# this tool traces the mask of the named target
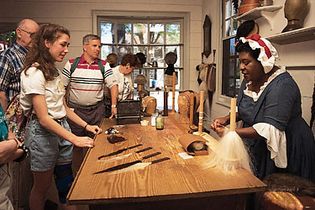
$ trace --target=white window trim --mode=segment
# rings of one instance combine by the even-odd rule
[[[223,68],[222,70],[223,62],[223,47],[222,43],[223,37],[223,30],[225,22],[223,20],[223,12],[222,3],[220,3],[220,4],[221,9],[219,11],[219,15],[221,28],[219,31],[218,42],[220,47],[218,48],[220,49],[218,53],[219,57],[218,61],[217,70],[218,74],[216,84],[216,89],[218,94],[216,94],[216,103],[225,107],[230,107],[230,103],[231,97],[224,95],[222,95],[222,85],[223,81],[222,74]]]
[[[189,89],[190,85],[190,63],[189,59],[190,53],[190,45],[189,41],[190,35],[190,16],[188,12],[156,12],[134,11],[118,11],[96,10],[92,10],[92,32],[95,34],[99,33],[98,32],[98,28],[97,26],[98,22],[97,20],[98,16],[133,16],[137,17],[137,16],[141,17],[145,16],[150,17],[150,16],[155,17],[179,17],[183,18],[183,26],[185,27],[181,27],[181,32],[183,35],[181,42],[181,43],[185,43],[183,49],[181,53],[181,57],[183,58],[183,67],[182,80],[180,86],[184,89]]]

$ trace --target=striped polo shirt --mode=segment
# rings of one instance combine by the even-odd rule
[[[69,100],[71,103],[76,104],[82,106],[87,106],[94,105],[103,100],[104,94],[104,84],[109,88],[110,88],[117,83],[111,68],[107,62],[102,61],[105,71],[104,76],[98,66],[98,60],[95,60],[91,65],[86,61],[82,55],[78,64],[76,68],[72,74],[70,79],[70,69],[75,59],[71,59],[66,63],[61,75],[62,81],[66,87],[70,82]]]

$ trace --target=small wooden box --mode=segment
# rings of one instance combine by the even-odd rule
[[[140,123],[141,119],[141,104],[140,100],[126,100],[124,101],[118,102],[117,107],[117,124],[136,124]]]

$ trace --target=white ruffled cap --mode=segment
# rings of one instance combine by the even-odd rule
[[[240,37],[240,41],[244,43],[248,42],[252,50],[260,49],[260,53],[257,59],[259,61],[260,61],[264,69],[264,72],[267,73],[271,71],[275,64],[277,57],[278,59],[278,54],[276,49],[273,46],[267,39],[259,37],[261,36],[257,34],[254,34],[250,36],[245,38],[246,37]]]

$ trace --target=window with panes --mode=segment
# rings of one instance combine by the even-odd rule
[[[180,70],[182,69],[183,57],[183,44],[182,42],[183,38],[182,34],[183,28],[183,19],[179,18],[159,19],[149,18],[123,17],[98,17],[98,29],[101,39],[102,48],[101,53],[101,58],[105,59],[108,54],[113,52],[117,54],[120,60],[124,54],[129,53],[135,54],[141,52],[145,54],[147,62],[144,64],[143,68],[135,69],[133,74],[134,78],[138,74],[145,74],[149,80],[148,83],[151,87],[163,88],[164,84],[164,72],[167,65],[164,61],[165,55],[169,52],[175,52],[177,55],[177,61],[174,66],[177,73],[179,82],[176,88],[180,88],[181,74]]]
[[[240,87],[240,73],[239,68],[238,57],[235,50],[235,41],[236,43],[235,37],[238,25],[238,21],[234,18],[238,15],[233,6],[232,0],[222,0],[223,18],[223,33],[222,39],[223,51],[222,74],[222,95],[230,97],[233,97],[237,95]]]

